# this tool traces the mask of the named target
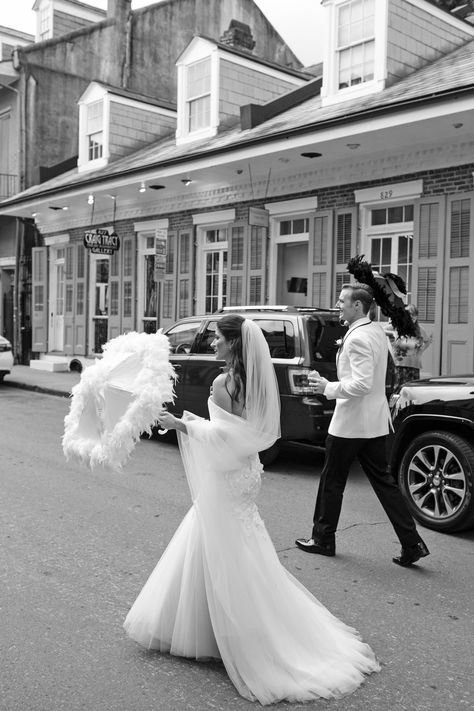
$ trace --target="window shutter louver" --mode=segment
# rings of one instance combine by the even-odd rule
[[[315,217],[310,219],[309,245],[308,252],[308,277],[307,306],[327,308],[332,305],[331,292],[332,259],[333,243],[332,238],[334,222],[333,210],[327,211],[317,211]]]
[[[75,284],[74,313],[74,353],[78,355],[86,355],[86,350],[87,346],[86,342],[87,322],[87,305],[86,290],[88,266],[89,262],[87,257],[88,253],[82,243],[78,243],[75,247],[76,252],[75,267]]]
[[[267,232],[267,227],[251,225],[250,228],[250,246],[249,263],[248,286],[248,305],[262,305],[265,301],[265,290],[266,286],[265,282],[266,266]]]
[[[443,269],[444,237],[446,218],[446,196],[429,196],[415,200],[414,205],[413,269],[412,288],[413,300],[419,311],[419,321],[422,326],[426,326],[429,333],[441,334],[443,317],[442,309],[443,295],[440,286],[443,282]],[[441,365],[439,344],[428,349],[423,357],[423,369],[429,373],[438,373]]]
[[[339,294],[342,285],[351,281],[351,276],[347,271],[347,264],[351,257],[355,256],[357,249],[357,220],[358,208],[355,206],[351,208],[341,208],[336,210],[334,218],[335,222],[334,226],[335,278],[335,282],[330,301],[335,302]]]
[[[178,233],[178,278],[178,289],[177,291],[178,305],[177,309],[178,313],[178,318],[183,318],[192,315],[193,311],[193,283],[194,255],[192,234],[191,230]]]
[[[73,319],[74,315],[73,311],[74,299],[74,277],[75,255],[75,250],[73,245],[68,245],[65,250],[65,298],[64,321],[64,351],[66,355],[72,355],[74,351],[74,330]]]
[[[167,240],[167,248],[165,272],[165,277],[161,286],[161,313],[160,326],[165,326],[169,325],[176,320],[177,308],[177,296],[176,292],[177,274],[177,262],[176,258],[177,252],[177,232],[168,231]]]
[[[47,274],[48,252],[46,247],[32,248],[32,292],[33,298],[32,321],[32,352],[47,352],[48,320],[48,279]]]
[[[228,306],[241,306],[247,304],[247,279],[246,270],[248,247],[248,225],[235,223],[229,227],[229,259],[228,276],[229,280],[228,301]]]

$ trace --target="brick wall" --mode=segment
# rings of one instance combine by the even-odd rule
[[[389,5],[388,31],[387,38],[387,86],[412,72],[459,47],[472,38],[471,34],[443,21],[427,11],[404,0],[390,0]]]

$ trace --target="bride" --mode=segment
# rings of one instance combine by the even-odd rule
[[[363,681],[365,675],[380,669],[371,648],[362,642],[356,632],[337,619],[281,565],[255,503],[260,486],[261,465],[257,453],[273,445],[280,433],[280,405],[278,387],[267,344],[260,329],[254,322],[229,313],[219,320],[213,345],[217,358],[226,361],[225,371],[214,380],[209,401],[209,421],[184,411],[182,420],[163,410],[158,421],[163,428],[178,430],[179,445],[190,488],[193,504],[126,617],[124,627],[128,635],[144,647],[198,660],[221,659],[232,682],[243,697],[265,705],[283,700],[303,701],[340,696],[354,691]]]

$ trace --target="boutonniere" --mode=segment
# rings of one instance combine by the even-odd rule
[[[340,338],[336,340],[335,339],[335,344],[339,349],[342,346],[343,340],[344,339]]]

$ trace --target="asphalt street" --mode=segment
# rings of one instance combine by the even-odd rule
[[[69,408],[68,399],[0,385],[0,478],[1,504],[0,597],[1,618],[0,711],[116,711],[253,710],[260,707],[239,697],[220,664],[199,663],[141,650],[121,629],[124,617],[191,503],[177,445],[159,440],[141,440],[121,474],[101,469],[92,472],[82,465],[64,460],[61,447],[63,419]],[[278,462],[265,472],[258,504],[282,563],[336,615],[357,629],[375,651],[383,668],[350,697],[310,704],[278,704],[277,708],[341,711],[441,711],[473,708],[472,643],[474,636],[474,531],[451,536],[420,529],[433,555],[411,569],[400,569],[390,561],[400,546],[362,472],[354,467],[346,493],[335,558],[314,557],[296,549],[294,538],[309,535],[315,495],[323,458],[321,452],[287,447]]]

